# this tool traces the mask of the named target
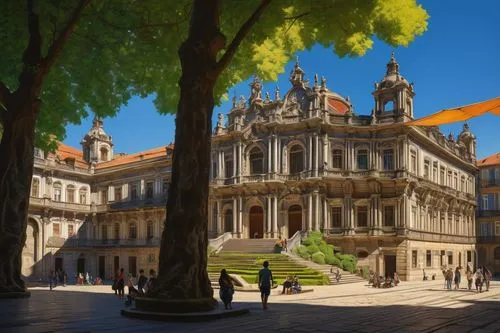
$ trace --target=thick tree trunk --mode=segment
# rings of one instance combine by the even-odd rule
[[[189,36],[180,48],[179,52],[182,68],[182,76],[180,80],[180,98],[176,118],[176,132],[171,184],[167,204],[167,216],[161,244],[158,283],[150,294],[155,298],[166,300],[177,305],[177,310],[172,308],[166,310],[179,312],[207,310],[214,307],[213,292],[207,271],[207,251],[208,241],[207,228],[211,134],[214,103],[213,91],[216,77],[209,77],[216,64],[216,54],[224,44],[224,38],[219,31],[218,16],[218,1],[197,0],[194,5]],[[185,308],[177,304],[185,302]]]
[[[26,290],[25,285],[21,278],[22,252],[25,243],[26,235],[27,218],[34,159],[33,155],[35,126],[35,119],[38,106],[34,106],[26,100],[19,103],[14,102],[7,105],[8,113],[4,126],[4,130],[0,145],[0,281],[0,293],[17,292],[22,292]]]

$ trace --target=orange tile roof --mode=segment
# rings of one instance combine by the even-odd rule
[[[77,167],[84,168],[88,168],[88,163],[84,160],[82,151],[76,148],[66,145],[62,143],[59,143],[57,149],[56,154],[62,162],[68,158],[72,158],[75,159],[75,166]]]
[[[494,154],[489,156],[476,162],[477,167],[483,167],[496,165],[500,165],[500,153],[496,153]]]
[[[116,155],[111,161],[99,163],[96,168],[98,169],[102,169],[126,164],[146,160],[166,156],[166,148],[174,149],[172,145],[168,146],[164,146],[132,154],[124,155]]]

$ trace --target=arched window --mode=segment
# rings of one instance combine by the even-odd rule
[[[101,161],[108,161],[108,149],[104,147],[103,146],[100,150],[101,157]]]
[[[120,238],[120,224],[118,223],[114,223],[114,238],[115,240],[119,240]]]
[[[390,100],[390,101],[385,102],[384,106],[384,110],[385,112],[389,112],[394,111],[394,101]]]
[[[82,204],[86,204],[87,202],[87,189],[82,187],[79,191],[79,203]]]
[[[40,182],[39,178],[34,178],[32,179],[31,192],[31,196],[34,197],[39,197],[39,192]]]
[[[74,203],[75,201],[75,187],[72,185],[68,185],[66,191],[66,201],[70,203]]]
[[[148,241],[154,237],[154,228],[153,221],[152,223],[151,221],[147,223],[147,229],[146,231]]]
[[[257,174],[263,174],[264,172],[263,168],[264,162],[264,155],[262,151],[257,147],[254,147],[250,152],[249,156],[250,166],[250,174],[254,175]]]
[[[129,239],[136,239],[137,237],[137,225],[134,223],[130,223],[129,226]]]
[[[365,149],[361,149],[357,151],[357,169],[360,170],[368,170],[368,150]]]
[[[295,146],[291,147],[289,156],[290,160],[290,174],[295,174],[303,171],[304,169],[304,151],[300,145],[293,145]]]
[[[383,150],[383,169],[386,170],[393,170],[394,168],[394,156],[393,149],[387,149]],[[414,172],[413,168],[412,171]]]
[[[61,200],[62,191],[62,187],[61,183],[57,182],[53,184],[53,197],[54,201],[56,201],[60,202]]]
[[[368,257],[368,255],[369,255],[367,251],[362,250],[358,252],[357,256],[360,260],[361,259]]]

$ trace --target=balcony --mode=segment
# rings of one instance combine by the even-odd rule
[[[91,213],[91,205],[75,203],[62,202],[58,201],[54,201],[49,198],[30,197],[30,201],[29,204],[33,206],[37,206],[39,207],[57,209],[67,211],[87,213]]]
[[[164,196],[157,197],[146,199],[138,199],[134,200],[124,201],[111,202],[106,205],[111,211],[116,210],[138,209],[143,208],[162,207],[166,207],[167,197],[166,195]]]
[[[161,242],[161,238],[139,239],[87,239],[69,238],[64,243],[63,248],[106,248],[129,247],[159,247]]]
[[[500,244],[500,236],[478,236],[477,239],[477,243],[480,244]]]
[[[500,217],[500,210],[480,210],[478,211],[477,212],[477,217]]]

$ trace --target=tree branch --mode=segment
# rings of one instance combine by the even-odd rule
[[[261,4],[256,9],[243,25],[242,25],[229,45],[226,51],[216,65],[214,74],[218,75],[228,66],[235,54],[239,46],[248,33],[258,20],[268,5],[270,4],[271,0],[262,0]]]
[[[0,83],[0,117],[1,119],[3,117],[4,109],[7,110],[6,104],[7,106],[7,101],[10,97],[11,96],[11,92],[7,87],[1,80]]]
[[[71,35],[76,28],[78,22],[84,9],[92,1],[88,0],[81,0],[71,15],[66,25],[59,36],[50,47],[47,53],[47,56],[43,59],[42,64],[42,69],[45,73],[50,69],[60,55],[63,49]]]

